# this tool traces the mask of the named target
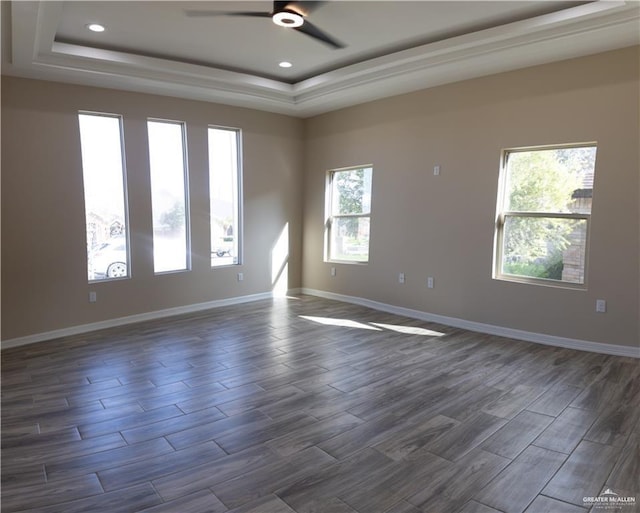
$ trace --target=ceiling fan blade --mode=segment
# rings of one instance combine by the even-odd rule
[[[297,12],[300,12],[303,16],[307,16],[314,11],[327,2],[325,1],[297,1],[293,1],[285,2],[281,2],[287,7],[291,8]]]
[[[332,37],[317,27],[307,20],[305,20],[304,24],[299,27],[295,27],[294,29],[320,41],[321,41],[335,49],[345,48],[344,44]]]
[[[204,17],[227,16],[235,16],[254,17],[271,18],[271,13],[267,12],[243,11],[224,11],[202,10],[184,10],[186,16],[191,17]]]
[[[287,0],[283,1],[274,0],[273,5],[273,13],[275,13],[283,11],[291,2]]]

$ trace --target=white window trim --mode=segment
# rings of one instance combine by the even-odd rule
[[[492,278],[497,280],[534,285],[538,285],[577,290],[587,290],[588,275],[587,271],[588,267],[591,225],[591,214],[579,213],[509,211],[502,210],[506,200],[506,189],[508,158],[510,154],[529,151],[572,148],[597,147],[597,142],[548,145],[512,148],[502,150],[500,162],[500,168],[495,227]],[[586,230],[584,272],[584,283],[574,283],[566,281],[516,275],[502,272],[502,262],[504,242],[504,226],[508,217],[546,218],[555,219],[586,220]]]
[[[241,128],[211,124],[207,126],[207,146],[208,144],[208,133],[209,129],[225,130],[235,132],[236,136],[236,155],[237,163],[236,162],[237,173],[236,181],[237,193],[237,262],[229,264],[216,266],[210,265],[210,269],[218,269],[244,265],[244,246],[243,242],[244,226],[244,193],[243,178],[244,174],[243,159],[243,132]],[[207,150],[207,168],[208,180],[211,180],[209,164],[210,155]],[[212,247],[212,242],[210,239],[209,243],[210,251]],[[209,224],[211,221],[211,215],[209,212]]]
[[[325,218],[324,261],[334,263],[357,265],[366,265],[370,263],[371,233],[369,235],[369,245],[366,260],[347,260],[331,258],[331,233],[334,219],[351,218],[366,218],[371,219],[371,207],[368,213],[364,214],[332,214],[333,199],[333,180],[336,173],[370,168],[373,172],[373,164],[365,164],[363,165],[349,166],[341,168],[332,169],[326,172],[325,189]]]
[[[119,122],[120,140],[120,146],[123,187],[124,215],[124,220],[126,228],[125,234],[127,265],[127,275],[123,277],[119,277],[98,279],[89,279],[87,283],[91,284],[112,281],[130,280],[132,277],[131,241],[129,213],[130,208],[129,204],[128,181],[124,129],[124,120],[123,115],[119,114],[85,110],[79,110],[77,119],[79,119],[79,115],[97,116],[113,118],[117,118]],[[85,211],[85,227],[86,225],[86,201],[83,190],[83,207]],[[84,183],[84,168],[83,170],[83,185]],[[88,255],[87,257],[87,269],[88,267]]]
[[[148,132],[148,123],[153,122],[181,125],[182,148],[184,191],[184,197],[185,203],[184,207],[185,215],[185,269],[175,269],[164,271],[154,271],[154,276],[190,272],[192,269],[192,259],[191,250],[192,246],[191,235],[190,181],[188,157],[187,134],[187,123],[184,121],[167,119],[152,117],[147,117],[145,125],[147,132],[147,155],[149,159],[149,179],[151,183],[151,165],[149,152],[150,152]],[[152,247],[154,247],[154,230],[152,227]],[[151,197],[151,205],[153,205],[153,197]],[[155,266],[153,259],[152,260],[152,266]],[[152,188],[149,192],[153,193]]]

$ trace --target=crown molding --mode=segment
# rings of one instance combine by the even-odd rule
[[[598,1],[552,13],[412,48],[341,68],[292,84],[253,75],[182,62],[57,42],[54,37],[62,15],[63,2],[13,2],[11,12],[11,62],[3,62],[3,74],[179,97],[251,108],[300,117],[308,117],[368,101],[453,82],[640,44],[640,1]]]

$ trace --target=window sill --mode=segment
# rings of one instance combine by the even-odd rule
[[[506,275],[502,274],[493,277],[494,280],[523,284],[528,285],[533,285],[560,289],[582,291],[586,291],[587,289],[586,283],[581,284],[540,278],[532,278],[513,275]]]

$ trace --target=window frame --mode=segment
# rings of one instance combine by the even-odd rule
[[[371,259],[370,251],[371,243],[371,231],[369,231],[369,238],[366,260],[355,260],[331,258],[332,252],[332,230],[336,219],[358,219],[365,218],[369,219],[369,230],[371,229],[371,223],[372,201],[370,202],[369,211],[365,214],[333,214],[334,193],[333,188],[334,177],[337,173],[367,169],[371,169],[371,188],[370,193],[372,196],[373,182],[373,164],[365,164],[327,170],[325,184],[325,220],[324,261],[328,262],[359,265],[367,265]]]
[[[223,126],[210,123],[207,127],[207,174],[209,182],[209,220],[210,226],[209,230],[210,242],[209,241],[210,252],[213,253],[213,240],[211,240],[211,177],[211,156],[209,150],[209,134],[211,129],[216,130],[222,130],[230,132],[235,132],[236,146],[236,175],[234,180],[236,189],[236,213],[237,225],[235,228],[234,235],[237,250],[236,261],[229,264],[214,265],[210,263],[210,268],[213,269],[243,265],[244,260],[243,227],[244,214],[243,209],[244,204],[243,197],[243,147],[242,143],[243,139],[243,133],[241,128]]]
[[[147,117],[145,125],[147,133],[147,152],[149,168],[149,188],[151,203],[152,229],[151,235],[152,247],[152,264],[154,276],[178,273],[190,272],[192,269],[192,258],[191,251],[192,243],[191,239],[190,188],[190,178],[188,158],[187,131],[187,125],[186,121],[166,119],[154,117]],[[153,226],[153,181],[151,165],[151,148],[149,136],[149,123],[161,123],[177,125],[181,127],[182,160],[183,170],[184,196],[185,232],[185,268],[156,271],[155,266],[155,226]]]
[[[80,121],[80,116],[91,116],[111,118],[117,119],[119,128],[120,150],[120,154],[123,194],[123,215],[125,227],[125,248],[127,271],[126,276],[118,277],[110,277],[106,276],[100,279],[92,278],[88,278],[88,283],[91,284],[114,281],[130,280],[133,276],[132,271],[131,248],[129,192],[128,191],[128,179],[125,144],[124,129],[124,119],[122,114],[111,113],[80,109],[77,113],[78,128],[78,132],[80,140],[82,177],[83,177],[83,206],[85,213],[85,237],[86,239],[87,217],[87,212],[86,193],[84,189],[85,175],[83,158],[82,139]],[[89,255],[87,250],[86,256],[87,258],[87,274],[89,274]],[[86,245],[88,249],[88,240]]]
[[[516,153],[563,149],[595,147],[597,152],[597,141],[576,143],[546,145],[503,149],[501,153],[498,192],[494,236],[494,248],[492,278],[498,280],[527,284],[538,285],[579,290],[587,290],[588,267],[591,225],[591,219],[592,213],[551,212],[531,211],[521,211],[503,210],[507,200],[507,188],[509,156]],[[504,251],[504,229],[508,218],[566,219],[567,220],[586,221],[583,273],[583,283],[569,282],[569,281],[519,275],[502,272]],[[594,186],[592,190],[595,189],[595,163],[594,166]]]

